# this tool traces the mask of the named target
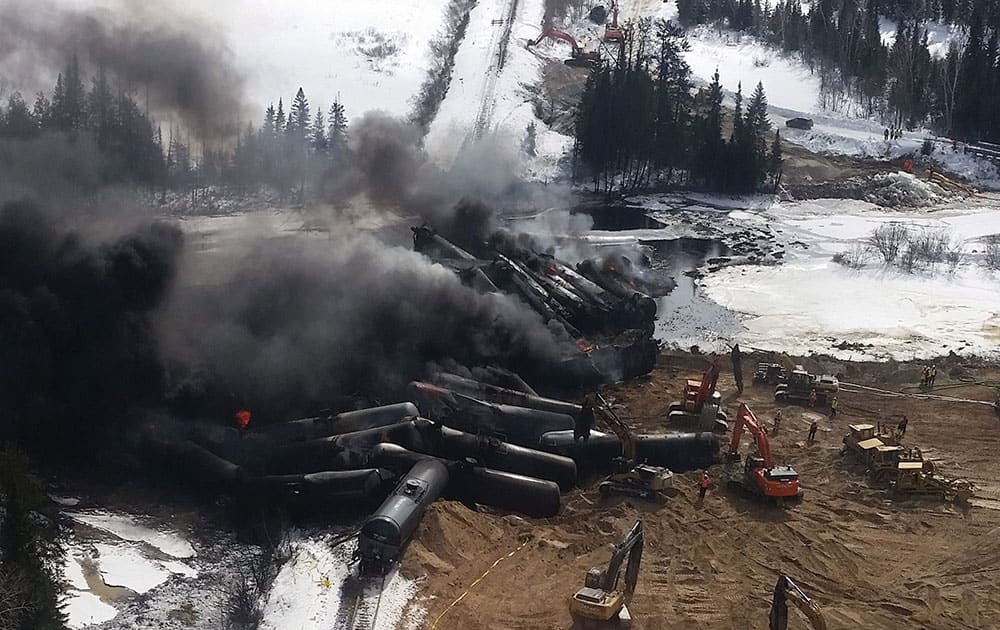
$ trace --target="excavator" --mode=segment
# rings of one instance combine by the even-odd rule
[[[720,410],[721,402],[721,395],[716,389],[720,369],[719,358],[715,357],[711,362],[700,380],[686,380],[684,400],[671,403],[668,409],[668,422],[672,424],[693,423],[706,430],[711,430],[724,433],[728,430],[727,415]]]
[[[662,491],[669,489],[672,485],[672,473],[669,469],[643,464],[637,464],[635,441],[630,429],[619,417],[600,393],[593,393],[584,400],[584,407],[593,413],[595,420],[599,419],[601,423],[618,437],[622,446],[622,454],[613,460],[616,470],[609,478],[599,484],[599,491],[604,494],[631,496],[654,501]]]
[[[624,35],[618,23],[618,18],[619,12],[617,2],[613,1],[611,4],[612,14],[612,23],[606,26],[603,41],[609,43],[621,43],[624,39]]]
[[[527,41],[527,47],[532,47],[537,45],[547,38],[564,41],[571,46],[571,58],[564,61],[565,64],[572,67],[582,67],[589,68],[600,64],[601,60],[600,52],[596,51],[588,52],[583,50],[572,36],[564,32],[559,31],[549,26],[544,28],[541,34],[536,39]]]
[[[769,630],[788,630],[788,602],[790,602],[807,617],[813,630],[827,630],[827,624],[820,608],[816,602],[810,598],[787,575],[780,575],[774,589],[769,621]]]
[[[606,568],[596,567],[590,569],[586,574],[584,586],[569,599],[569,611],[574,620],[576,627],[593,628],[626,628],[630,626],[631,616],[627,608],[635,589],[638,578],[643,548],[643,533],[641,521],[637,521],[625,537],[615,545],[609,564]],[[627,561],[623,584],[619,587],[619,574],[627,557]]]
[[[730,482],[758,496],[772,499],[780,504],[786,500],[797,500],[801,498],[798,473],[790,466],[774,464],[768,438],[760,423],[746,403],[741,403],[733,429],[729,452],[729,458],[732,463],[740,461],[739,446],[744,429],[752,435],[756,445],[757,452],[748,454],[744,462],[742,474]]]

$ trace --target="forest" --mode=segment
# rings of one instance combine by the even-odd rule
[[[668,21],[641,20],[625,37],[616,63],[604,65],[590,73],[577,112],[575,126],[575,176],[578,181],[590,181],[596,191],[632,190],[650,187],[686,186],[733,193],[756,191],[763,186],[775,187],[780,181],[781,155],[780,136],[768,120],[766,95],[762,84],[757,85],[745,105],[741,85],[737,86],[733,116],[723,115],[724,94],[718,70],[708,88],[694,93],[690,69],[682,57],[687,45],[683,29]]]
[[[806,6],[798,0],[779,0],[774,4],[759,0],[678,0],[679,21],[684,25],[717,24],[754,35],[772,43],[789,53],[800,55],[821,78],[821,107],[879,120],[890,127],[929,127],[943,135],[967,141],[1000,141],[1000,63],[998,41],[1000,34],[1000,3],[995,0],[814,0]],[[929,32],[931,28],[951,31],[951,41],[943,55],[934,56],[929,45]],[[896,24],[891,43],[883,42],[879,24]]]

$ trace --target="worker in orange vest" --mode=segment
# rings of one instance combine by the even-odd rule
[[[699,482],[700,489],[699,490],[699,499],[703,500],[710,485],[711,480],[706,470],[702,470]]]

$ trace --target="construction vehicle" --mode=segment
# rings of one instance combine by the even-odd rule
[[[780,575],[774,589],[769,621],[769,630],[788,630],[788,602],[790,602],[807,617],[813,630],[827,630],[826,621],[818,604],[804,593],[801,588],[786,575]]]
[[[904,461],[898,463],[895,478],[890,482],[889,493],[890,497],[903,497],[907,496],[922,497],[936,497],[942,500],[949,500],[965,503],[974,495],[975,489],[972,483],[963,479],[952,479],[936,473],[932,463],[928,461],[918,462],[910,462]]]
[[[862,424],[853,424],[848,426],[849,432],[843,439],[842,454],[849,454],[854,456],[858,461],[866,466],[870,465],[875,452],[880,447],[890,446],[894,447],[898,446],[898,442],[893,431],[885,425],[881,424],[875,425],[864,423]]]
[[[787,372],[783,380],[776,386],[774,395],[775,401],[800,402],[808,401],[812,392],[816,393],[816,405],[826,406],[839,391],[839,381],[835,376],[827,375],[812,375],[799,365],[794,370]]]
[[[570,67],[584,67],[589,68],[597,65],[601,63],[600,51],[595,51],[587,52],[582,49],[573,37],[568,34],[550,27],[545,27],[540,35],[536,39],[526,42],[529,48],[537,45],[546,38],[550,38],[554,40],[564,41],[571,46],[571,57],[563,62]]]
[[[728,420],[726,415],[721,409],[721,395],[716,389],[718,379],[720,371],[719,358],[715,357],[710,363],[700,380],[686,380],[684,400],[674,402],[669,405],[667,418],[669,423],[673,424],[692,423],[697,424],[699,428],[725,433],[728,429]]]
[[[876,484],[882,484],[890,482],[896,477],[899,463],[918,463],[924,468],[933,466],[930,461],[924,462],[922,451],[918,447],[905,448],[900,445],[884,445],[876,448],[873,453],[871,461],[868,466],[867,472],[872,482]]]
[[[631,496],[648,500],[655,500],[661,492],[672,488],[673,473],[666,468],[637,463],[635,440],[630,428],[623,422],[600,393],[594,393],[584,401],[584,407],[589,409],[597,420],[619,438],[622,446],[621,455],[613,459],[613,464],[616,468],[609,478],[599,484],[598,488],[601,494]]]
[[[753,383],[759,385],[776,385],[784,380],[785,369],[783,365],[776,363],[758,363],[755,371],[753,375]]]
[[[786,465],[776,465],[773,460],[768,438],[760,423],[750,409],[745,403],[741,403],[734,426],[728,455],[731,462],[740,461],[739,448],[740,440],[745,429],[752,435],[757,449],[746,456],[741,475],[731,476],[730,483],[759,496],[773,499],[780,503],[786,500],[796,500],[801,498],[798,473],[791,467]]]
[[[635,589],[638,578],[643,546],[643,533],[641,521],[637,521],[625,537],[615,545],[607,568],[595,567],[586,572],[585,585],[570,598],[569,607],[570,613],[577,625],[587,628],[602,627],[626,628],[630,626],[631,616],[627,608]],[[623,584],[619,585],[619,574],[627,557]]]
[[[618,23],[618,14],[619,14],[617,1],[612,1],[611,5],[612,15],[612,23],[606,26],[603,41],[609,43],[621,43],[624,39],[624,35]]]

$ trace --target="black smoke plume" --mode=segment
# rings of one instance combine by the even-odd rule
[[[0,438],[12,439],[50,452],[72,444],[79,455],[94,445],[91,439],[124,422],[137,407],[160,402],[164,375],[149,317],[171,287],[183,239],[178,229],[164,224],[150,224],[102,245],[90,245],[80,234],[55,227],[59,219],[31,202],[6,203],[0,210],[0,349]]]
[[[225,138],[235,133],[236,120],[244,111],[243,88],[244,78],[236,69],[231,51],[224,44],[225,38],[208,25],[186,21],[176,15],[158,15],[137,2],[129,11],[130,2],[117,11],[95,8],[75,10],[41,0],[4,0],[0,5],[0,61],[23,80],[38,82],[62,69],[73,54],[77,54],[85,67],[104,69],[119,80],[123,89],[147,92],[152,105],[157,111],[176,115],[190,132],[203,139]]]
[[[172,397],[191,406],[188,410],[216,415],[245,405],[266,422],[314,411],[340,395],[357,394],[370,399],[399,399],[407,382],[424,374],[430,363],[448,360],[465,365],[496,364],[518,368],[556,359],[571,341],[550,330],[533,311],[503,295],[483,295],[462,284],[454,273],[405,248],[392,247],[344,226],[328,240],[305,236],[261,241],[247,257],[225,264],[233,273],[217,286],[186,289],[175,295],[159,320],[164,352],[172,368],[177,386]]]

